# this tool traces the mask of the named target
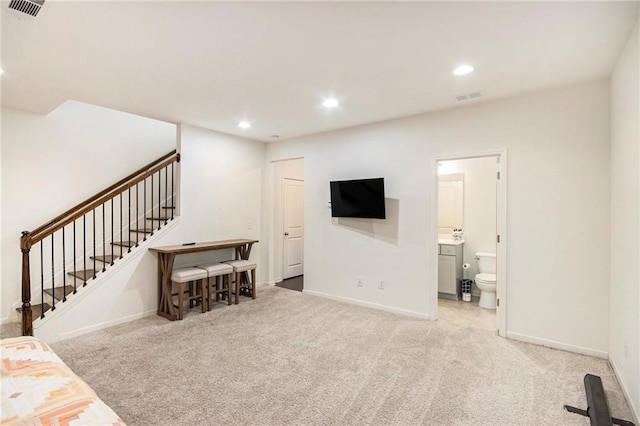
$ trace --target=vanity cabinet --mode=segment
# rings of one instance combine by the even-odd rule
[[[438,265],[438,287],[439,297],[446,298],[457,299],[459,291],[459,285],[460,281],[463,277],[463,243],[455,244],[439,244]]]

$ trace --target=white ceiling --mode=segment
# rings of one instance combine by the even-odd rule
[[[25,19],[8,10],[8,1],[2,0],[2,106],[46,114],[68,98],[175,123],[182,122],[258,140],[273,141],[275,133],[283,139],[395,118],[609,76],[638,15],[638,2],[248,2],[164,1],[151,2],[47,0],[37,19]],[[452,75],[453,67],[464,62],[474,65],[477,71],[463,78]],[[484,97],[461,104],[452,95],[481,89]],[[329,112],[319,104],[329,94],[341,99],[340,107]],[[236,124],[245,118],[253,123],[251,129],[239,129]]]

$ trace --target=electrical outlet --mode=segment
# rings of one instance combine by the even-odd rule
[[[379,288],[380,290],[384,290],[385,286],[384,281],[381,280],[379,283]]]
[[[363,281],[362,277],[357,277],[357,286],[359,287],[363,287]]]

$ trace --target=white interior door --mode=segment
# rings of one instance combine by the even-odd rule
[[[303,243],[304,239],[303,235],[303,181],[287,178],[283,178],[283,202],[284,238],[283,257],[284,261],[283,272],[283,278],[286,279],[304,274],[303,265]]]

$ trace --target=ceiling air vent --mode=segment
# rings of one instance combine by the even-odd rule
[[[28,15],[35,17],[39,12],[43,5],[45,0],[10,0],[9,8]]]
[[[480,91],[475,91],[473,92],[465,93],[453,96],[458,102],[470,100],[477,99],[483,96],[482,92]]]

